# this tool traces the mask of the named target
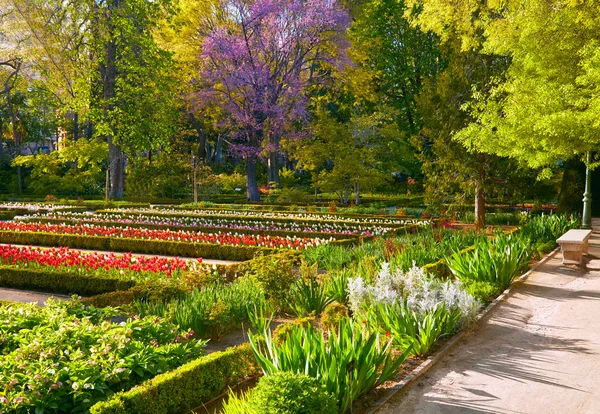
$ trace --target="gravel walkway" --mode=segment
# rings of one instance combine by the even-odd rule
[[[71,298],[63,295],[54,294],[50,294],[38,292],[15,290],[17,289],[0,288],[0,300],[4,300],[16,302],[27,303],[35,302],[42,307],[48,298],[53,297],[57,299],[66,300]]]
[[[378,412],[387,414],[414,413],[424,414],[519,413],[569,414],[600,413],[600,220],[594,220],[595,231],[590,242],[587,270],[563,266],[560,252],[530,275],[524,283],[515,286],[509,298],[494,309],[487,318],[461,340],[446,357],[410,386],[396,396]]]

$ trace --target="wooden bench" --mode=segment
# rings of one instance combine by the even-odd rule
[[[593,230],[588,230],[572,229],[563,235],[558,239],[556,241],[561,247],[563,258],[562,264],[575,264],[580,266],[583,265],[583,254],[588,252],[588,242]]]

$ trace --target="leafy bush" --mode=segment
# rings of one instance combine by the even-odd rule
[[[247,273],[257,285],[264,292],[266,299],[270,301],[277,309],[282,309],[286,306],[291,287],[296,280],[294,268],[297,261],[297,256],[273,255],[256,258],[253,262]]]
[[[118,324],[106,321],[117,314],[111,309],[86,308],[76,303],[49,301],[46,306],[16,304],[0,307],[0,383],[4,384],[3,397],[3,412],[19,413],[38,412],[43,408],[51,411],[64,412],[85,412],[96,402],[105,399],[116,391],[130,388],[136,384],[181,365],[190,359],[201,355],[204,342],[191,340],[189,333],[181,332],[173,325],[154,317],[128,321]]]
[[[94,405],[90,410],[91,414],[160,414],[180,412],[185,412],[213,399],[246,377],[257,374],[258,368],[255,363],[252,351],[248,343],[239,346],[230,348],[222,352],[216,352],[189,362],[174,370],[157,376],[128,391],[118,393],[108,400]]]
[[[401,363],[405,360],[407,353],[393,355],[390,341],[381,347],[379,334],[364,335],[355,329],[350,321],[341,321],[338,332],[331,330],[326,341],[324,334],[318,333],[312,328],[293,326],[286,339],[278,344],[273,341],[270,331],[265,332],[265,342],[262,346],[251,333],[249,339],[256,358],[265,375],[272,375],[280,371],[305,374],[318,379],[328,392],[336,398],[340,414],[344,412],[363,394],[395,376]]]
[[[519,229],[519,233],[522,237],[528,239],[530,244],[535,245],[538,243],[553,242],[556,247],[556,240],[570,229],[578,227],[581,221],[579,216],[555,215],[543,215],[541,216],[535,216]]]
[[[101,194],[104,183],[104,175],[102,171],[102,164],[108,157],[108,144],[99,140],[90,140],[82,138],[75,141],[66,141],[69,145],[57,151],[53,151],[48,154],[41,153],[33,155],[19,156],[14,159],[13,165],[31,167],[32,171],[27,180],[28,189],[35,194],[42,195],[52,195],[59,194],[64,195]]]
[[[335,302],[328,304],[322,313],[321,322],[323,329],[327,331],[330,330],[335,329],[339,326],[340,322],[348,317],[348,309],[345,305]]]
[[[348,270],[341,270],[332,272],[325,277],[324,283],[326,287],[326,294],[329,298],[342,304],[347,305],[348,303],[348,282],[349,274],[352,272]]]
[[[365,320],[374,326],[392,336],[394,342],[399,348],[421,357],[427,355],[435,344],[441,337],[453,333],[457,330],[461,314],[460,309],[448,309],[444,303],[438,304],[424,312],[417,312],[409,307],[406,301],[398,303],[390,304],[382,302],[364,309]]]
[[[126,187],[128,196],[141,197],[175,198],[190,194],[192,190],[193,184],[190,179],[191,173],[191,166],[189,162],[186,158],[175,152],[167,151],[162,151],[153,157],[152,161],[145,159],[133,159],[133,163],[128,166]],[[210,168],[206,167],[209,171],[198,175],[203,178],[210,173]]]
[[[463,284],[465,291],[483,303],[489,303],[495,298],[502,292],[502,288],[496,284],[491,283],[487,281],[470,280]]]
[[[479,281],[485,281],[495,285],[502,289],[506,288],[518,274],[528,266],[530,258],[528,242],[515,235],[506,235],[502,233],[493,240],[481,240],[476,242],[473,249],[469,251],[457,252],[447,259],[447,264],[454,276],[465,283],[472,280]]]
[[[507,213],[487,213],[485,219],[486,217],[486,224],[491,225],[518,225],[523,223],[523,221],[527,219],[527,215],[519,212],[511,212]],[[474,212],[470,211],[462,213],[460,218],[462,222],[469,223],[475,223],[475,217]]]
[[[285,372],[278,372],[268,376],[262,377],[257,386],[241,398],[236,397],[235,394],[230,394],[229,399],[224,408],[224,414],[334,414],[338,412],[337,403],[334,399],[324,388],[317,379],[299,373]]]
[[[154,315],[168,319],[182,328],[193,330],[196,336],[217,339],[234,327],[249,320],[248,309],[255,304],[259,307],[264,307],[265,298],[260,288],[247,278],[242,278],[231,284],[215,283],[196,290],[182,298],[167,302],[150,303],[139,300],[135,302],[135,309],[141,316]]]
[[[288,297],[288,307],[293,310],[298,317],[321,314],[325,308],[332,300],[327,296],[326,289],[317,274],[318,270],[317,264],[310,266],[303,262],[300,271],[302,277],[291,285]]]

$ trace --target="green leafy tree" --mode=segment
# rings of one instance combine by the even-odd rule
[[[107,143],[97,140],[89,140],[82,138],[75,142],[69,142],[66,147],[48,154],[42,153],[26,156],[17,156],[12,164],[31,168],[32,172],[28,179],[28,189],[35,194],[44,195],[50,194],[63,195],[100,194],[103,186],[103,165],[108,153]]]
[[[544,1],[492,3],[439,0],[424,0],[420,24],[439,33],[446,38],[457,32],[463,40],[463,49],[479,49],[486,54],[506,57],[510,64],[504,77],[496,82],[487,94],[475,90],[476,103],[469,108],[474,119],[454,137],[470,148],[522,160],[532,167],[552,167],[558,159],[568,159],[597,148],[600,138],[600,125],[597,121],[600,114],[600,72],[599,68],[600,20],[597,4],[593,2]]]

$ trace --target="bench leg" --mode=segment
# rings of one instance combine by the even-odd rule
[[[589,240],[585,240],[585,241],[583,245],[583,253],[588,254],[588,244]]]
[[[563,250],[563,264],[575,264],[581,266],[583,263],[582,256],[583,250],[566,250],[568,251]]]

